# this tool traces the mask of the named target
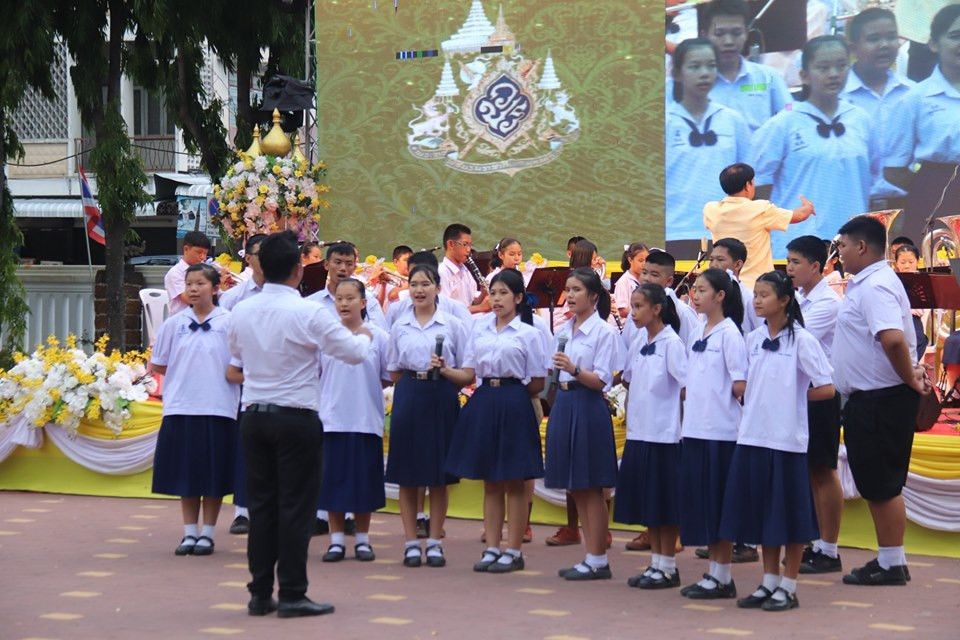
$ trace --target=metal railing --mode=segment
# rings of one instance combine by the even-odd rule
[[[145,172],[174,171],[176,167],[176,138],[172,136],[132,136],[130,139],[133,150],[140,158]],[[75,138],[75,167],[83,166],[86,173],[91,175],[90,153],[96,145],[96,138]]]

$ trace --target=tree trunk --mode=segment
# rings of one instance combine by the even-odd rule
[[[234,140],[237,149],[245,151],[252,141],[252,129],[254,121],[254,116],[250,100],[250,93],[253,68],[249,61],[241,54],[237,60],[237,133]]]
[[[5,175],[6,154],[5,143],[5,137],[6,133],[5,124],[5,110],[0,106],[0,211],[3,210],[5,194],[5,184],[6,180]]]

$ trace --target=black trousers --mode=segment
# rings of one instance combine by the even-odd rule
[[[320,490],[323,436],[322,423],[316,415],[293,415],[272,413],[244,412],[240,427],[247,463],[247,487],[250,528],[248,539],[248,562],[252,580],[247,586],[253,596],[269,597],[273,593],[275,569],[279,587],[278,596],[281,601],[293,601],[305,596],[308,584],[306,568],[308,549]]]

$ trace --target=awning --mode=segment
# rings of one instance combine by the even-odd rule
[[[15,217],[22,218],[84,218],[82,202],[79,198],[54,199],[48,198],[13,198],[13,204]],[[156,215],[155,203],[150,204],[139,207],[136,212],[136,217],[148,217]]]
[[[155,192],[156,201],[173,200],[176,196],[204,198],[212,196],[213,186],[208,175],[202,174],[194,174],[161,172],[154,174]]]

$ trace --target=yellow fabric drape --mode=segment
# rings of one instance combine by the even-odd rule
[[[960,480],[960,437],[939,435],[917,434],[914,439],[910,464],[910,471],[921,476],[942,480]]]
[[[94,421],[82,420],[78,428],[78,434],[93,438],[108,439],[127,439],[145,435],[157,431],[160,427],[162,419],[162,404],[158,402],[135,402],[130,404],[131,417],[124,423],[122,433],[116,437],[101,420]]]

